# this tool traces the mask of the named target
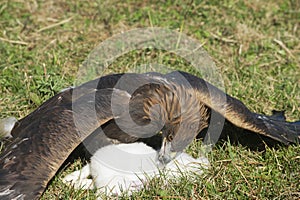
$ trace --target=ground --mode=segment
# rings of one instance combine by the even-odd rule
[[[271,110],[286,110],[287,119],[292,121],[300,118],[299,106],[300,102],[300,1],[275,0],[259,1],[254,0],[202,1],[80,1],[71,0],[45,1],[1,0],[0,8],[0,117],[14,116],[20,119],[31,112],[43,102],[64,88],[72,85],[76,78],[79,67],[88,55],[98,44],[115,35],[135,28],[162,27],[183,33],[197,40],[214,60],[224,82],[225,89],[227,93],[243,101],[252,111],[270,115]],[[241,146],[234,146],[227,142],[215,148],[208,155],[212,165],[205,175],[197,177],[195,182],[184,178],[166,185],[160,184],[161,180],[153,180],[149,188],[133,195],[133,199],[189,199],[193,196],[198,199],[300,199],[300,193],[300,148],[296,146],[268,149],[264,152],[250,151]],[[155,60],[176,69],[183,69],[185,65],[181,59],[168,54],[162,59],[164,52],[147,50],[132,52],[117,59],[110,69],[113,72],[125,72],[136,63],[145,63]],[[93,191],[77,191],[65,186],[60,179],[68,171],[76,170],[83,164],[78,160],[55,178],[43,196],[43,199],[95,199]],[[194,142],[187,151],[195,156],[199,155],[200,142]]]

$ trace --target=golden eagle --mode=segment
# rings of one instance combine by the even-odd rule
[[[0,155],[0,199],[39,199],[49,182],[73,151],[83,142],[88,150],[92,153],[104,146],[114,143],[129,143],[140,141],[151,143],[160,131],[159,159],[163,162],[168,162],[173,159],[177,152],[181,152],[199,133],[203,134],[204,129],[211,139],[214,134],[218,135],[218,130],[232,130],[232,126],[240,130],[247,130],[250,134],[241,136],[236,133],[236,138],[241,140],[245,137],[254,136],[258,138],[262,137],[285,144],[298,143],[300,132],[300,122],[286,122],[282,113],[276,113],[272,116],[267,116],[251,112],[242,102],[230,96],[202,79],[188,73],[177,71],[166,74],[152,73],[138,74],[132,73],[108,75],[73,88],[66,89],[48,100],[30,114],[17,122],[11,132],[12,138]]]

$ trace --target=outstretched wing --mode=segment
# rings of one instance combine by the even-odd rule
[[[119,102],[122,104],[122,98],[126,97],[126,92],[113,89],[114,85],[121,75],[107,76],[84,84],[74,89],[68,89],[47,101],[31,114],[19,121],[12,131],[13,141],[1,152],[0,159],[0,199],[38,199],[43,192],[49,182],[63,163],[75,148],[89,135],[100,126],[113,118],[111,110],[111,97],[112,93],[120,96]]]
[[[124,74],[113,74],[111,75],[107,75],[85,83],[75,88],[70,88],[66,89],[60,93],[57,94],[51,98],[46,101],[30,114],[19,121],[14,128],[11,133],[13,137],[17,137],[22,131],[22,129],[30,124],[36,119],[38,119],[36,115],[41,115],[46,111],[50,109],[54,106],[63,106],[75,101],[79,98],[87,94],[95,92],[95,88],[99,90],[109,88],[113,88],[122,76]]]
[[[250,111],[242,102],[231,96],[226,94],[222,91],[207,82],[202,79],[188,73],[179,71],[180,72],[173,72],[167,75],[166,77],[175,79],[176,77],[181,76],[188,81],[192,88],[195,89],[198,94],[197,97],[201,102],[205,104],[213,110],[224,116],[227,120],[236,126],[274,139],[285,144],[296,143],[300,141],[300,121],[296,122],[287,122],[281,118],[275,117],[270,117],[255,113]]]

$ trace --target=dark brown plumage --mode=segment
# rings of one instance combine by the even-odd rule
[[[0,154],[0,199],[38,199],[45,189],[48,183],[75,148],[83,141],[86,147],[92,153],[100,147],[113,143],[129,143],[139,140],[149,143],[161,129],[162,133],[162,146],[160,150],[160,160],[167,163],[176,153],[181,151],[202,131],[208,127],[213,126],[207,133],[213,135],[213,132],[223,128],[221,121],[225,121],[225,125],[236,127],[247,130],[254,134],[258,134],[286,144],[298,142],[300,133],[300,122],[289,123],[282,119],[282,114],[269,117],[251,112],[242,102],[224,93],[220,90],[201,79],[185,72],[173,72],[165,75],[156,73],[138,74],[118,74],[105,76],[72,89],[68,89],[54,96],[29,115],[19,121],[12,131],[13,139]]]

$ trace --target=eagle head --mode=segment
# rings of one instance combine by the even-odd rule
[[[136,123],[143,125],[150,123],[155,124],[156,129],[153,131],[162,133],[162,144],[158,155],[158,159],[161,163],[166,164],[176,157],[180,153],[190,144],[200,131],[208,126],[208,117],[209,119],[208,109],[197,97],[196,91],[191,88],[188,89],[175,84],[168,84],[151,84],[145,85],[134,93],[131,100],[132,109],[131,116],[134,118]]]

